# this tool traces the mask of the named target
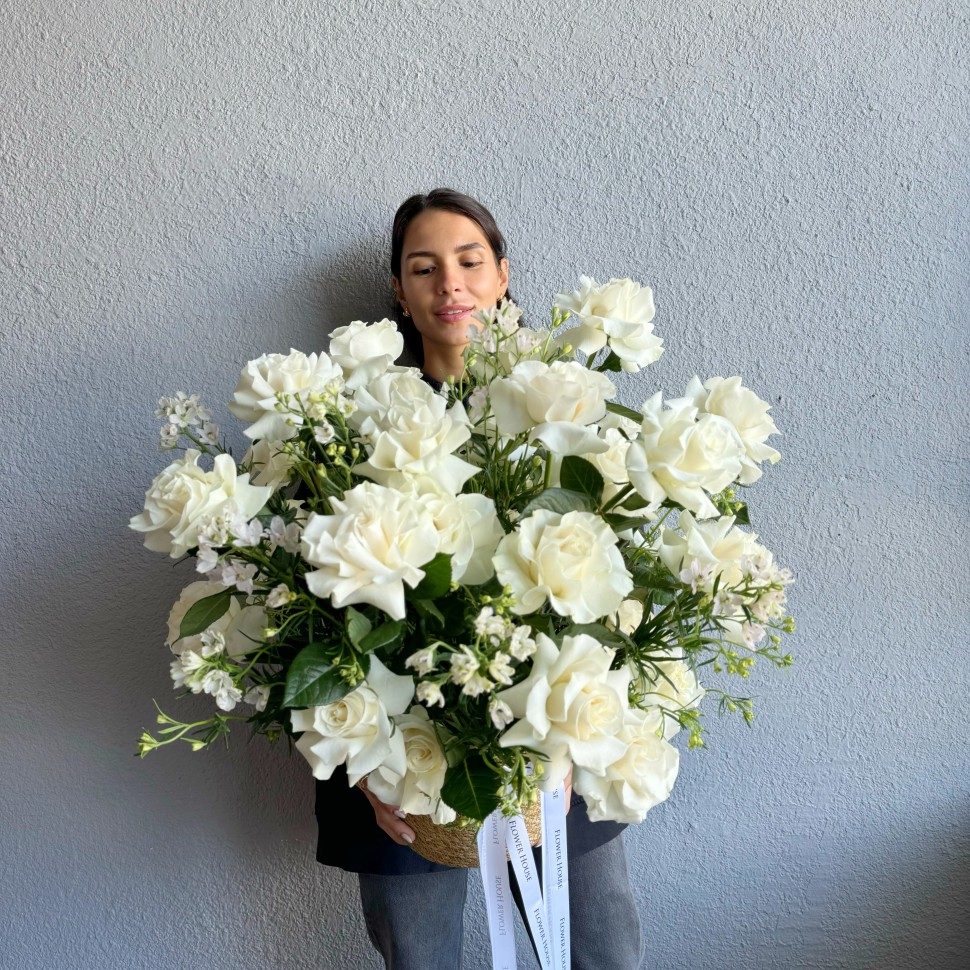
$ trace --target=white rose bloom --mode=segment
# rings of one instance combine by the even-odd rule
[[[417,497],[431,515],[440,537],[440,552],[450,554],[452,558],[452,579],[470,585],[485,583],[494,573],[493,556],[499,541],[505,534],[496,514],[493,500],[482,494],[470,493],[454,497],[429,494]]]
[[[242,465],[252,466],[252,484],[260,486],[269,486],[275,491],[289,482],[290,475],[295,462],[295,456],[280,450],[283,442],[260,439],[248,449],[243,459]]]
[[[698,708],[706,693],[695,673],[682,658],[682,651],[670,653],[670,659],[654,661],[655,667],[648,664],[642,677],[636,672],[632,673],[636,688],[644,697],[644,704],[671,712]],[[662,721],[663,735],[669,739],[680,729],[675,719],[664,717]]]
[[[369,483],[362,483],[346,493],[342,499],[332,499],[333,515],[311,514],[301,539],[301,552],[307,562],[320,568],[306,573],[305,580],[310,592],[322,597],[331,596],[335,607],[364,602],[377,606],[395,619],[403,619],[405,615],[404,583],[414,587],[424,578],[422,567],[439,552],[440,537],[429,512],[414,498],[392,489]]]
[[[519,720],[501,737],[499,744],[505,747],[524,746],[538,751],[550,760],[540,786],[549,791],[562,780],[572,763],[599,775],[624,754],[628,745],[618,738],[628,711],[627,693],[630,677],[629,669],[609,670],[615,653],[587,634],[564,638],[561,650],[543,633],[536,637],[537,647],[530,676],[520,683],[498,694]]]
[[[440,794],[448,764],[434,725],[425,709],[415,704],[409,711],[394,718],[394,722],[403,739],[406,759],[403,772],[398,764],[383,764],[368,775],[368,787],[379,799],[387,804],[398,805],[406,814],[431,815],[437,824],[446,824],[455,820],[457,814],[441,800]]]
[[[563,515],[547,510],[539,510],[517,523],[516,529],[501,540],[493,560],[499,581],[511,588],[516,601],[515,612],[522,614],[537,612],[547,601],[559,615],[568,616],[580,623],[591,622],[617,611],[623,599],[634,587],[617,545],[617,536],[597,514],[575,510]]]
[[[379,422],[372,418],[365,419],[360,426],[361,434],[369,441],[370,457],[355,467],[355,472],[388,487],[443,492],[453,495],[460,491],[464,483],[478,472],[478,468],[453,454],[471,435],[471,428],[463,406],[460,402],[447,409],[445,398],[434,396],[429,403],[413,401],[406,406],[392,405]]]
[[[713,377],[702,384],[696,375],[687,386],[686,395],[701,411],[725,418],[735,427],[745,447],[745,455],[742,461],[741,484],[749,484],[760,478],[762,473],[758,464],[764,461],[777,462],[781,456],[778,451],[766,444],[767,437],[780,433],[768,413],[770,406],[749,389],[743,386],[739,376],[729,378]]]
[[[580,289],[571,293],[558,294],[554,301],[556,306],[573,314],[579,320],[579,326],[565,331],[560,336],[586,355],[592,355],[607,345],[620,359],[623,372],[636,372],[645,366],[656,361],[663,354],[663,340],[653,333],[652,321],[655,313],[652,290],[629,279],[613,279],[609,283],[600,285],[592,278],[580,276]]]
[[[365,681],[339,701],[324,706],[290,711],[293,730],[303,734],[295,744],[310,764],[315,779],[328,780],[337,766],[346,764],[349,784],[354,785],[381,764],[403,775],[407,763],[402,732],[395,730],[391,719],[407,710],[414,695],[414,683],[410,677],[395,675],[386,668],[375,655],[371,654],[370,669]]]
[[[615,617],[615,627],[627,635],[632,635],[639,626],[643,618],[644,607],[642,602],[634,599],[626,599],[620,605]]]
[[[276,441],[292,438],[297,434],[296,426],[303,422],[299,415],[280,413],[277,409],[278,395],[308,403],[311,396],[342,385],[343,377],[341,369],[325,354],[307,354],[291,349],[289,355],[265,354],[247,363],[240,376],[229,410],[240,420],[252,422],[243,432],[250,439],[267,438]]]
[[[355,390],[383,374],[404,349],[403,338],[393,321],[386,318],[370,325],[362,321],[353,321],[347,326],[335,329],[331,335],[330,356],[342,368],[346,381],[346,387],[350,390]]]
[[[389,371],[357,390],[354,399],[356,408],[348,423],[357,430],[370,418],[371,426],[384,427],[387,414],[392,411],[423,408],[436,409],[435,400],[442,400],[441,414],[446,403],[422,377],[418,368]]]
[[[672,400],[668,410],[663,410],[661,394],[657,393],[645,402],[640,435],[630,445],[626,459],[630,480],[640,495],[652,506],[669,498],[701,518],[708,518],[719,514],[706,493],[718,493],[739,477],[745,448],[733,425],[720,416],[704,414],[697,418],[697,409],[686,399]]]
[[[179,557],[198,544],[198,537],[207,517],[230,502],[233,511],[251,520],[263,507],[272,493],[272,488],[251,485],[248,474],[238,475],[232,458],[224,453],[215,457],[213,470],[207,472],[197,466],[201,453],[190,448],[184,457],[172,463],[157,476],[146,493],[144,512],[130,520],[130,528],[145,533],[145,546],[153,551],[166,552],[173,558]]]
[[[757,546],[757,534],[745,532],[734,526],[735,517],[727,516],[698,522],[688,511],[680,514],[678,530],[664,528],[659,553],[660,558],[674,576],[680,577],[683,570],[697,564],[704,569],[702,587],[710,593],[715,578],[721,576],[721,586],[733,586],[743,579],[742,559],[749,557]],[[696,575],[701,569],[694,569]]]
[[[495,380],[490,387],[491,405],[498,432],[509,437],[528,431],[530,440],[539,440],[560,456],[603,452],[609,448],[597,435],[594,425],[606,415],[606,400],[614,397],[617,389],[605,375],[590,371],[576,361],[557,361],[551,364],[528,359],[516,365],[509,376]]]
[[[660,735],[662,717],[655,712],[648,713],[631,709],[627,714],[619,739],[627,746],[625,752],[601,774],[577,766],[572,777],[573,788],[586,799],[590,819],[594,821],[608,820],[631,824],[641,822],[649,810],[666,799],[672,790],[679,770],[679,751]]]

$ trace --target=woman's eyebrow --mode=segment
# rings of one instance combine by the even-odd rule
[[[483,250],[484,246],[478,242],[472,242],[460,245],[455,248],[454,252],[459,253],[478,248]],[[415,251],[407,254],[406,259],[417,257],[425,257],[432,258],[438,254],[428,251]]]

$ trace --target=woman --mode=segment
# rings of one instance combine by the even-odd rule
[[[336,772],[329,782],[317,782],[318,861],[359,874],[361,901],[369,936],[390,970],[457,970],[461,963],[463,910],[468,872],[428,862],[408,847],[415,837],[396,806],[382,803],[370,791],[348,788],[345,774]],[[489,211],[472,198],[447,189],[437,189],[426,195],[413,195],[397,210],[392,231],[391,270],[400,326],[421,360],[426,380],[435,385],[463,372],[462,354],[474,311],[491,307],[508,295],[509,268],[504,239]],[[572,955],[573,970],[636,970],[640,961],[640,931],[620,835],[624,826],[606,822],[590,823],[582,799],[574,795],[568,821]]]

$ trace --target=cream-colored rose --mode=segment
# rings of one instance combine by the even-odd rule
[[[521,614],[537,612],[548,602],[559,615],[568,616],[580,623],[591,622],[615,612],[634,585],[617,546],[617,537],[604,520],[594,513],[575,511],[562,515],[548,510],[538,510],[518,523],[515,530],[501,540],[493,560],[499,581],[511,587],[516,603],[514,610]]]
[[[279,412],[279,396],[308,404],[312,396],[343,385],[343,375],[340,367],[325,354],[307,354],[291,349],[289,355],[266,354],[246,363],[228,408],[240,420],[252,422],[243,432],[250,439],[267,438],[276,441],[285,440],[295,436],[302,419],[299,415]]]
[[[495,380],[490,387],[491,404],[498,432],[509,437],[528,431],[530,440],[539,440],[560,456],[603,452],[609,447],[597,436],[594,425],[606,415],[606,401],[615,396],[616,388],[605,375],[591,371],[574,361],[557,361],[551,364],[528,359],[516,365],[509,376]]]
[[[630,635],[638,628],[643,618],[644,607],[642,602],[634,599],[626,599],[620,605],[615,617],[614,626],[623,633]]]
[[[288,483],[295,460],[294,456],[282,450],[283,442],[263,438],[257,441],[248,449],[243,459],[242,465],[252,467],[252,484],[260,486],[268,486],[275,491]]]
[[[452,579],[469,586],[486,582],[494,573],[493,557],[498,543],[505,534],[496,514],[493,500],[482,494],[468,493],[456,497],[430,494],[419,496],[421,502],[431,515],[440,537],[440,552],[452,555]]]
[[[437,824],[447,824],[455,820],[457,814],[441,800],[441,791],[448,765],[435,725],[431,721],[425,708],[415,705],[409,711],[394,718],[395,727],[402,734],[405,751],[405,769],[403,773],[397,770],[399,766],[382,764],[368,776],[368,788],[385,804],[398,805],[406,814],[431,815]]]
[[[370,453],[368,459],[354,467],[357,473],[388,487],[422,491],[435,491],[456,495],[467,480],[479,472],[478,468],[453,454],[471,436],[471,429],[463,406],[458,402],[446,411],[446,400],[435,395],[430,401],[412,401],[406,406],[395,404],[388,408],[380,421],[368,418],[361,425],[361,433],[368,442]]]
[[[333,515],[311,514],[301,539],[301,553],[308,563],[319,568],[304,575],[307,586],[316,596],[330,596],[337,607],[364,602],[377,606],[395,619],[403,619],[405,615],[404,583],[414,587],[424,578],[424,571],[420,568],[431,560],[440,549],[440,537],[430,514],[417,499],[392,489],[369,483],[362,483],[346,493],[342,499],[332,499]]]
[[[499,743],[502,747],[521,746],[538,751],[549,759],[541,786],[550,791],[564,778],[571,763],[599,774],[622,756],[627,746],[618,737],[629,709],[627,696],[630,674],[629,669],[609,670],[616,653],[586,634],[565,637],[560,650],[546,634],[536,636],[536,650],[531,673],[527,679],[497,695],[519,720],[502,736]]]
[[[618,739],[627,746],[625,752],[602,772],[596,772],[577,765],[572,776],[573,787],[587,802],[589,818],[594,821],[613,821],[632,824],[642,822],[648,810],[666,799],[672,790],[679,770],[679,751],[661,736],[662,718],[655,712],[647,713],[635,709],[628,711]]]
[[[436,413],[444,413],[447,403],[422,377],[418,368],[389,371],[357,390],[354,398],[356,409],[347,422],[357,430],[366,424],[371,429],[383,427],[388,413],[411,409],[427,408]]]
[[[375,655],[371,653],[370,668],[366,680],[342,699],[332,704],[290,712],[293,731],[302,733],[295,746],[305,757],[311,766],[314,777],[321,780],[329,779],[337,765],[346,764],[349,784],[354,785],[363,777],[381,765],[403,774],[406,763],[404,740],[400,731],[395,730],[391,719],[407,710],[415,692],[412,678],[391,673]]]
[[[682,658],[682,651],[670,653],[670,659],[660,659],[646,665],[643,673],[633,672],[634,687],[643,698],[643,705],[672,712],[698,708],[706,693],[693,670]],[[668,739],[679,731],[679,725],[675,718],[662,717],[663,735]]]
[[[777,462],[781,457],[778,451],[766,444],[767,437],[779,432],[768,413],[770,406],[752,391],[741,384],[741,378],[737,376],[728,378],[712,377],[702,384],[699,378],[695,376],[688,385],[685,395],[702,411],[725,418],[735,427],[745,447],[740,480],[742,484],[749,484],[760,478],[762,473],[758,464],[764,461]]]
[[[721,577],[721,585],[733,586],[742,580],[742,560],[751,554],[757,545],[757,535],[734,527],[735,517],[729,516],[697,522],[688,511],[680,514],[678,529],[664,528],[658,555],[673,575],[682,578],[682,572],[696,562],[706,568],[701,586],[709,592],[716,578]]]
[[[330,356],[342,368],[348,390],[354,390],[368,383],[385,372],[403,350],[403,338],[392,320],[386,318],[370,324],[361,321],[353,321],[347,326],[338,328],[331,333]]]
[[[663,352],[663,340],[653,333],[652,321],[655,313],[652,290],[629,279],[613,279],[607,284],[599,284],[592,278],[580,276],[580,290],[556,295],[554,303],[561,309],[568,310],[578,321],[580,325],[567,330],[560,336],[583,353],[593,355],[607,345],[620,358],[622,371],[635,372],[660,358]]]
[[[130,528],[145,533],[145,546],[153,551],[167,553],[173,558],[179,557],[198,544],[198,536],[207,516],[230,503],[232,510],[249,521],[260,511],[272,493],[272,488],[250,485],[248,474],[237,475],[237,469],[230,455],[221,454],[216,456],[213,469],[207,472],[197,466],[201,452],[189,449],[184,457],[172,463],[156,477],[146,494],[144,511],[130,520]]]
[[[658,392],[644,404],[640,435],[630,444],[626,459],[630,481],[648,504],[656,504],[668,498],[692,512],[699,518],[708,518],[719,514],[707,494],[719,492],[738,478],[744,453],[744,446],[734,426],[724,418],[706,413],[697,418],[697,409],[686,399],[671,400],[669,410],[664,410],[661,396]]]

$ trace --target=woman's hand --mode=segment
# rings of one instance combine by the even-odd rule
[[[400,845],[411,845],[415,838],[415,833],[402,821],[405,816],[398,805],[389,805],[379,800],[367,787],[366,778],[362,778],[358,785],[370,803],[374,811],[377,824],[393,841]]]

